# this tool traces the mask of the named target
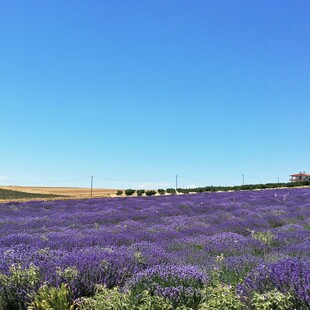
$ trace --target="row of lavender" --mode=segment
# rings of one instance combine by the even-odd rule
[[[206,284],[215,268],[220,268],[220,280],[224,283],[235,285],[238,293],[245,301],[250,299],[254,292],[267,292],[274,288],[282,292],[290,292],[300,306],[306,309],[310,303],[310,189],[290,189],[220,193],[190,194],[171,196],[81,200],[44,202],[8,203],[0,206],[0,273],[5,276],[9,276],[13,268],[28,269],[32,266],[39,270],[40,280],[36,287],[24,289],[18,292],[21,304],[26,302],[29,295],[28,289],[36,290],[43,282],[57,287],[62,283],[67,283],[71,288],[75,298],[94,295],[95,284],[103,284],[110,288],[117,286],[126,288],[142,277],[149,277],[152,272],[167,272],[167,277],[171,277],[171,270],[178,270],[175,274],[193,274],[193,278],[200,276]],[[158,294],[168,294],[169,288],[157,288]]]

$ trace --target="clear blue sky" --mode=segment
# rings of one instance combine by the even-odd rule
[[[287,181],[290,174],[305,170],[310,172],[310,122],[310,1],[250,1],[246,0],[230,1],[190,1],[186,0],[122,1],[22,1],[2,0],[0,13],[0,184],[27,184],[21,182],[39,182],[43,185],[88,186],[89,179],[60,183],[52,182],[86,177],[92,175],[112,180],[140,182],[126,183],[95,179],[95,187],[169,187],[174,185],[173,175],[179,174],[179,186],[240,184],[244,173],[246,183]]]

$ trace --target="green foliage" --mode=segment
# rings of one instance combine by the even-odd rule
[[[163,195],[167,192],[163,189],[158,189],[157,192],[161,195]]]
[[[170,300],[165,299],[162,297],[156,295],[152,296],[148,291],[143,291],[141,295],[140,296],[138,304],[134,306],[134,309],[139,310],[147,310],[151,309],[156,310],[172,310],[173,308],[169,301]]]
[[[172,194],[176,194],[176,190],[173,188],[169,188],[165,191],[168,193]]]
[[[222,266],[221,271],[220,278],[222,283],[229,284],[234,286],[240,284],[242,281],[251,270],[257,266],[257,262],[251,262],[253,263],[248,263],[244,264],[238,268],[238,271],[234,268],[229,268],[226,266]]]
[[[202,279],[193,278],[189,277],[187,278],[179,277],[176,275],[161,276],[160,274],[154,273],[153,275],[149,275],[141,278],[136,282],[128,287],[129,288],[131,299],[139,301],[144,292],[148,291],[151,296],[158,296],[162,298],[165,298],[167,302],[172,305],[173,309],[197,309],[198,306],[203,299],[203,292],[204,284]]]
[[[160,195],[164,195],[166,193],[172,194],[176,194],[176,192],[180,193],[184,193],[184,194],[193,192],[200,193],[205,192],[228,191],[250,190],[259,189],[277,188],[286,187],[295,187],[308,186],[310,185],[310,181],[300,181],[302,182],[279,183],[256,184],[249,184],[237,186],[211,186],[192,188],[177,188],[177,192],[175,188],[168,188],[167,190],[161,189],[156,190]],[[125,190],[125,194],[129,196],[136,192],[131,189]],[[117,191],[117,195],[122,195],[124,191]],[[138,193],[141,190],[137,190],[137,194],[140,196]]]
[[[126,189],[125,191],[125,195],[128,196],[129,196],[133,195],[136,191],[132,189]]]
[[[251,305],[252,309],[259,310],[286,310],[293,309],[293,304],[291,295],[287,293],[285,294],[280,292],[275,289],[271,291],[266,293],[260,294],[256,292],[254,292],[253,297],[251,301]]]
[[[215,310],[219,309],[232,310],[239,310],[245,308],[244,304],[241,302],[235,291],[235,287],[231,285],[227,285],[223,284],[220,280],[222,271],[221,268],[224,258],[223,254],[216,257],[216,264],[211,274],[211,278],[209,286],[204,290],[204,302],[199,305],[199,310]]]
[[[134,253],[134,256],[136,260],[139,264],[145,264],[145,259],[142,254],[141,252],[137,251]]]
[[[57,267],[56,269],[56,273],[57,275],[60,279],[61,283],[66,283],[70,285],[72,283],[78,278],[79,274],[79,270],[75,267],[74,266],[72,267],[68,267],[63,270],[61,268]]]
[[[123,191],[121,190],[117,190],[116,194],[117,196],[121,196],[123,193]]]
[[[29,305],[27,309],[30,310],[48,310],[46,309],[55,310],[74,310],[73,300],[70,288],[64,284],[61,284],[61,286],[57,288],[53,287],[49,287],[46,285],[42,286],[37,292],[31,295],[33,301]]]
[[[145,192],[145,190],[137,190],[137,196],[142,196]]]
[[[262,242],[268,245],[268,246],[272,245],[272,242],[274,238],[274,234],[273,234],[269,231],[265,232],[253,232],[252,235],[253,238]]]
[[[245,308],[243,304],[240,300],[236,295],[234,287],[228,285],[224,285],[219,282],[216,286],[212,286],[208,287],[205,291],[205,302],[201,303],[198,309],[201,310],[216,310],[220,309],[235,310],[239,310]]]
[[[151,196],[156,194],[156,191],[154,190],[149,190],[144,193],[148,196]]]
[[[0,305],[1,309],[8,309],[12,310],[19,309],[25,309],[26,305],[24,304],[23,300],[29,301],[28,295],[36,291],[39,285],[40,277],[39,270],[34,264],[30,264],[28,269],[23,269],[20,264],[13,264],[10,268],[10,274],[8,275],[0,274]]]
[[[131,295],[131,292],[124,293],[120,292],[117,288],[109,289],[102,286],[98,286],[96,292],[94,296],[90,298],[84,298],[78,306],[78,309],[83,310],[89,309],[104,310],[151,310],[149,309],[158,310],[171,310],[173,309],[171,305],[168,301],[161,297],[157,296],[151,296],[148,291],[143,291],[140,295],[138,299]]]
[[[215,261],[215,265],[211,274],[210,284],[211,288],[212,286],[215,287],[219,285],[220,283],[220,279],[222,271],[222,263],[224,259],[224,255],[222,254],[217,256],[216,255]]]
[[[198,192],[196,193],[205,192],[223,191],[227,191],[234,190],[232,191],[245,190],[264,189],[271,188],[293,187],[295,187],[310,186],[310,181],[301,181],[301,182],[279,183],[256,184],[249,184],[237,186],[211,186],[192,188],[178,189],[178,192],[186,193],[193,192]]]
[[[193,246],[194,250],[198,251],[202,251],[204,248],[204,246],[200,244],[196,243],[198,244],[193,244]]]
[[[84,298],[78,306],[78,309],[96,309],[101,310],[99,309],[109,310],[128,309],[129,301],[128,296],[119,292],[117,288],[109,289],[102,286],[98,286],[96,290],[96,294],[92,297],[88,298]]]
[[[19,199],[38,198],[47,198],[66,197],[64,196],[49,194],[42,194],[30,193],[12,190],[9,190],[0,188],[0,200],[6,200]]]

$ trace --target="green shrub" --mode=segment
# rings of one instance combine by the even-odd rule
[[[158,193],[161,195],[163,195],[167,192],[163,189],[158,189]]]
[[[149,190],[144,193],[148,196],[151,196],[156,194],[156,191],[154,190]]]
[[[253,261],[245,263],[239,266],[237,270],[234,268],[230,268],[226,265],[224,264],[221,269],[221,271],[220,278],[222,283],[229,284],[234,286],[239,285],[249,272],[253,270],[258,264],[258,259],[257,261],[253,260]]]
[[[8,275],[0,274],[0,308],[13,310],[18,309],[26,309],[26,303],[30,301],[29,294],[34,293],[37,289],[39,285],[40,278],[39,269],[35,265],[31,263],[28,269],[23,269],[20,264],[13,264],[10,268],[10,274]]]
[[[123,191],[121,190],[117,190],[116,194],[117,196],[121,196],[123,193]]]
[[[173,188],[168,188],[166,191],[167,193],[174,194],[176,193],[176,190]]]
[[[292,187],[304,186],[308,186],[310,185],[310,181],[301,181],[301,182],[279,183],[254,184],[248,184],[237,186],[210,186],[187,189],[183,189],[179,188],[178,187],[177,192],[182,193],[195,192],[199,193],[204,192],[227,191],[232,190],[236,191],[243,190],[265,189],[271,188]],[[175,191],[172,187],[172,189],[168,189],[167,192],[175,193]]]
[[[215,286],[208,287],[205,291],[205,302],[201,303],[198,309],[201,310],[214,310],[223,309],[236,310],[245,309],[245,307],[238,297],[236,296],[234,287],[219,283]]]
[[[136,260],[139,264],[145,264],[145,259],[142,253],[138,251],[137,250],[134,254],[134,256]]]
[[[251,305],[252,309],[259,310],[285,310],[294,309],[291,295],[287,293],[285,294],[274,289],[275,290],[269,291],[270,292],[260,294],[256,292],[254,292],[253,297],[251,301]]]
[[[0,188],[0,200],[5,200],[20,199],[24,199],[43,198],[57,198],[66,197],[61,195],[46,194],[30,193],[6,189],[4,189]]]
[[[271,245],[274,239],[274,234],[269,231],[265,231],[267,232],[254,232],[252,235],[253,238],[262,242],[269,246]]]
[[[96,292],[94,296],[89,298],[84,298],[78,307],[78,309],[95,309],[102,310],[100,309],[109,310],[115,310],[128,309],[130,301],[127,295],[120,293],[117,288],[109,289],[99,285],[96,289]]]
[[[68,267],[64,269],[59,268],[61,267],[56,267],[56,273],[61,284],[62,283],[66,283],[70,285],[77,281],[80,275],[80,273],[78,269],[76,267],[72,266],[73,267]],[[97,225],[95,225],[96,229],[100,229],[99,228],[98,224],[96,222]]]
[[[157,296],[151,296],[148,291],[144,291],[140,294],[139,298],[135,298],[130,291],[126,293],[119,292],[118,288],[108,289],[102,286],[98,286],[96,290],[96,294],[92,297],[88,298],[84,298],[78,307],[78,309],[83,310],[91,309],[102,310],[167,310],[171,310],[173,309],[169,301],[161,297]]]
[[[57,288],[53,287],[49,287],[46,285],[42,286],[37,292],[31,295],[33,301],[28,305],[28,310],[44,310],[48,309],[57,310],[74,310],[73,300],[70,288],[65,285],[66,284],[61,284],[61,286]]]
[[[222,271],[221,269],[224,258],[223,254],[219,256],[217,256],[215,260],[216,264],[211,275],[210,283],[208,287],[204,291],[204,302],[199,305],[199,310],[215,310],[219,309],[236,310],[240,310],[245,308],[244,304],[240,300],[236,294],[235,287],[230,285],[222,284],[220,280]]]
[[[137,190],[137,196],[142,196],[145,192],[145,190]]]
[[[133,195],[136,191],[132,189],[126,189],[125,191],[125,195],[128,196],[129,196]]]
[[[143,291],[140,297],[137,305],[135,305],[135,309],[140,310],[151,310],[149,309],[156,310],[172,310],[173,308],[168,299],[163,299],[165,298],[156,295],[152,296],[148,291]],[[130,296],[132,300],[136,301],[135,296]]]

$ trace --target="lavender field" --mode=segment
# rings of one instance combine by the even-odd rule
[[[3,309],[41,309],[38,301],[42,296],[44,287],[59,293],[63,289],[67,305],[56,309],[80,308],[85,309],[126,309],[126,302],[129,309],[310,309],[310,188],[288,189],[176,195],[155,197],[132,197],[126,198],[8,203],[0,205],[0,304]],[[143,296],[152,299],[153,305],[143,308]],[[123,306],[117,306],[113,297],[123,301]],[[108,299],[116,306],[108,306]]]

